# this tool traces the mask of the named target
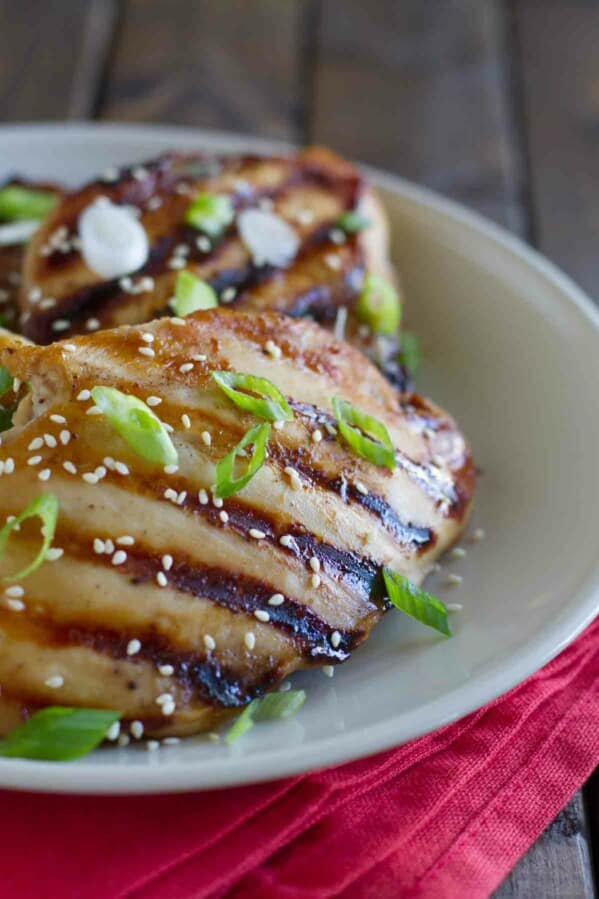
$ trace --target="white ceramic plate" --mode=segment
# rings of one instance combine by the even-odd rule
[[[435,578],[428,582],[444,599],[463,603],[464,611],[454,618],[455,638],[442,641],[400,615],[389,614],[362,650],[330,680],[319,671],[299,675],[293,680],[308,690],[308,702],[294,720],[261,725],[231,748],[194,738],[150,754],[140,746],[102,750],[78,762],[66,765],[0,759],[0,785],[38,790],[101,793],[147,793],[205,788],[264,780],[337,763],[393,746],[465,715],[517,684],[553,657],[590,622],[599,609],[599,413],[599,314],[577,287],[547,261],[497,227],[435,195],[392,176],[368,172],[383,193],[393,227],[393,255],[404,281],[410,327],[422,336],[425,366],[418,387],[456,415],[472,443],[476,460],[483,469],[472,527],[484,527],[487,537],[443,569],[464,575],[462,586],[444,589]],[[170,148],[277,151],[281,145],[188,129],[102,125],[36,125],[0,129],[0,179],[12,172],[76,184],[112,164],[142,160]]]

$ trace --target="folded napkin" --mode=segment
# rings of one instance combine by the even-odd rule
[[[383,754],[339,767],[274,783],[212,792],[153,797],[63,797],[2,792],[0,897],[45,897],[65,899],[294,899],[396,899],[400,897],[440,899],[477,899],[490,893],[599,762],[599,618],[577,641],[528,681],[485,708],[440,731]]]

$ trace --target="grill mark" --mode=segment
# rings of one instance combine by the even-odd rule
[[[58,335],[52,331],[52,323],[59,318],[66,318],[76,328],[82,319],[92,316],[101,318],[101,312],[130,296],[119,287],[119,278],[87,286],[62,298],[51,310],[36,310],[25,326],[26,336],[40,344],[46,344],[73,333],[73,326]],[[342,197],[344,208],[353,208],[358,200],[361,183],[359,176],[344,180],[310,166],[296,165],[287,179],[275,189],[258,189],[231,197],[237,211],[254,204],[261,198],[278,199],[303,184],[315,183]],[[169,171],[166,167],[173,160],[169,157],[146,164],[153,176],[138,182],[129,175],[134,167],[123,170],[127,179],[108,185],[102,182],[94,182],[89,188],[90,193],[99,187],[124,203],[137,205],[148,200],[158,190],[172,189],[177,181],[182,180],[179,173]],[[189,260],[198,263],[218,258],[222,241],[207,254],[201,253],[194,242],[198,232],[183,224],[153,243],[148,263],[135,274],[139,276],[157,276],[165,273],[167,259],[177,244],[189,242],[190,248]],[[208,280],[218,293],[228,287],[247,290],[270,279],[281,270],[267,266],[259,268],[250,263],[246,268],[220,272]],[[302,242],[297,259],[327,240],[333,221],[317,226]],[[73,253],[55,253],[45,259],[47,268],[67,267],[77,254]],[[314,306],[316,315],[326,301],[326,297],[305,299],[301,295],[296,302],[297,307],[305,306],[307,310]],[[358,286],[363,276],[363,266],[358,266],[345,280]],[[260,157],[239,157],[237,163],[260,162]],[[78,216],[60,223],[71,230]],[[235,222],[224,239],[236,232]],[[117,189],[123,190],[123,196],[118,195]],[[356,286],[350,298],[356,295]]]

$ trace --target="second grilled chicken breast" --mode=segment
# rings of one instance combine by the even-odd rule
[[[397,333],[377,336],[354,315],[367,272],[394,281],[388,253],[387,217],[376,195],[354,166],[324,148],[309,148],[293,156],[240,156],[218,157],[168,155],[147,163],[107,172],[103,177],[67,195],[28,246],[21,295],[22,332],[39,344],[124,323],[143,323],[166,313],[178,273],[185,268],[214,287],[222,303],[256,311],[277,310],[295,317],[309,317],[336,331],[361,348],[401,387],[406,374],[397,362]],[[135,211],[149,241],[148,260],[131,275],[105,278],[88,267],[81,253],[79,218],[99,197]],[[290,228],[299,245],[292,259],[282,264],[264,264],[252,254],[240,236],[239,215],[250,209],[272,212]],[[186,213],[197,194],[228,198],[235,214],[218,239],[194,228],[186,220]],[[347,213],[358,213],[368,226],[349,234],[338,225]]]
[[[467,446],[450,417],[419,396],[399,395],[361,354],[316,325],[271,313],[245,314],[218,309],[181,319],[165,317],[146,326],[122,327],[37,348],[2,336],[0,362],[30,388],[0,446],[0,516],[19,515],[40,493],[51,494],[59,504],[56,531],[48,561],[0,595],[0,728],[8,729],[36,708],[55,704],[120,710],[125,721],[140,720],[149,734],[181,734],[206,729],[278,684],[295,669],[344,661],[366,637],[385,609],[380,573],[385,564],[419,584],[435,559],[457,539],[464,528],[474,487],[474,472]],[[244,488],[223,500],[213,494],[216,466],[261,418],[236,406],[214,380],[213,371],[243,373],[270,380],[288,400],[291,419],[272,425],[266,461]],[[179,460],[166,466],[144,459],[95,406],[90,391],[101,385],[143,399],[165,425]],[[340,439],[330,404],[337,395],[386,425],[394,448],[395,466],[392,471],[358,456]],[[39,548],[39,522],[26,520],[10,536],[0,565],[6,577],[29,563]]]

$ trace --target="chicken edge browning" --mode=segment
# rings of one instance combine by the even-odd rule
[[[7,731],[45,704],[114,709],[121,711],[124,722],[142,721],[147,736],[183,735],[211,728],[300,669],[346,661],[387,609],[381,581],[381,567],[386,564],[419,585],[435,560],[457,540],[466,525],[476,478],[469,449],[450,416],[417,395],[399,395],[360,353],[316,325],[273,313],[245,314],[220,309],[189,316],[181,325],[168,318],[38,347],[4,334],[0,340],[0,363],[31,388],[18,410],[14,427],[3,435],[0,516],[18,515],[40,492],[52,492],[60,501],[54,547],[64,551],[23,580],[23,598],[16,604],[4,593],[0,601],[0,731]],[[284,393],[294,418],[270,433],[267,461],[242,491],[221,502],[211,494],[216,465],[258,420],[237,408],[211,379],[212,370],[231,370],[268,378]],[[161,399],[153,410],[172,428],[171,439],[178,452],[178,466],[168,472],[138,456],[102,415],[89,414],[94,405],[87,392],[100,384],[143,398]],[[392,472],[356,456],[336,435],[330,399],[337,394],[385,424],[395,447],[396,467]],[[39,521],[33,519],[12,534],[0,565],[3,576],[22,569],[39,549]],[[280,356],[265,351],[266,344],[280,348]]]

